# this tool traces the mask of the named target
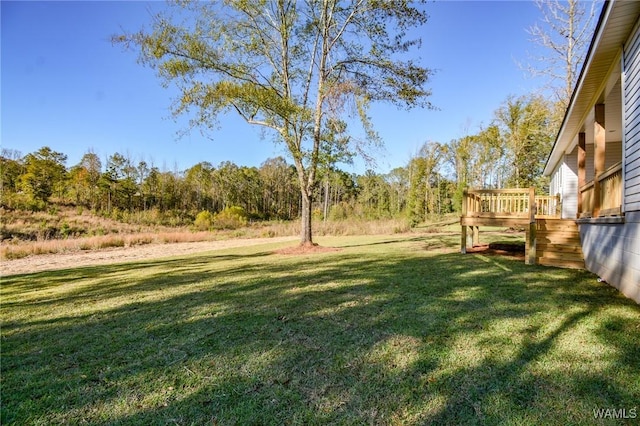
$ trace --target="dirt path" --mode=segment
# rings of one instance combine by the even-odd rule
[[[75,267],[111,264],[166,257],[176,256],[215,250],[289,241],[295,241],[298,237],[279,237],[275,238],[261,238],[183,243],[157,244],[81,252],[74,253],[41,255],[12,260],[1,261],[0,276],[6,276],[18,274],[64,269]]]

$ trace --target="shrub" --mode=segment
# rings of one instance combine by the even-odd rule
[[[60,228],[59,232],[62,237],[63,238],[67,238],[71,235],[72,231],[72,230],[68,222],[64,221],[66,222],[63,222]]]
[[[241,207],[235,206],[231,206],[226,208],[214,216],[214,227],[218,229],[236,229],[247,225],[247,214],[245,210]]]
[[[194,223],[195,228],[200,231],[204,231],[208,230],[212,227],[214,220],[214,216],[211,212],[207,211],[200,211],[196,216]]]
[[[121,210],[116,207],[114,208],[113,208],[108,217],[115,221],[120,221],[122,218],[122,214]]]
[[[342,203],[334,205],[330,208],[329,215],[329,219],[333,221],[340,220],[345,220],[349,215],[351,213],[349,207],[346,203]]]
[[[29,210],[33,212],[37,212],[44,211],[46,207],[46,202],[43,201],[38,199],[34,199],[32,200],[28,200],[26,203],[26,210]]]

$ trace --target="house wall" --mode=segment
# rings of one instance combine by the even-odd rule
[[[561,197],[562,203],[562,219],[574,219],[577,217],[578,179],[578,174],[577,155],[578,148],[576,147],[572,152],[564,156],[563,169],[562,175],[563,177]]]
[[[560,194],[562,206],[561,215],[561,219],[575,219],[577,216],[577,196],[578,192],[577,159],[577,146],[572,153],[564,155],[563,160],[556,168],[551,177],[549,189],[549,194],[553,196]]]
[[[623,151],[623,146],[621,141],[607,141],[605,149],[605,170],[622,161],[623,157],[622,153]],[[586,182],[591,182],[594,178],[594,146],[592,143],[586,145],[586,162],[585,166],[586,172]],[[576,155],[576,163],[577,161],[577,153]]]
[[[619,223],[611,224],[588,220],[580,223],[579,227],[586,268],[599,276],[627,296],[640,303],[640,32],[637,24],[633,34],[625,44],[623,52],[623,113],[624,141],[618,150],[616,143],[606,145],[606,159],[607,167],[613,164],[618,151],[623,164],[623,206],[624,216]],[[589,158],[589,150],[587,145],[587,158]]]
[[[561,165],[558,165],[552,174],[549,187],[549,195],[553,196],[554,195],[562,193],[562,170]]]
[[[623,57],[623,70],[624,76],[623,85],[624,99],[625,153],[623,162],[624,178],[624,189],[623,212],[640,211],[640,32],[636,24],[634,34],[625,45]]]
[[[587,143],[585,149],[586,154],[585,171],[585,176],[586,182],[591,182],[594,178],[595,173],[594,172],[594,145],[591,143]],[[594,139],[587,139],[592,141]]]
[[[584,223],[579,224],[581,242],[585,260],[585,267],[619,290],[628,297],[640,304],[640,212],[632,212],[625,215],[625,223],[617,224],[606,224]]]
[[[616,164],[621,162],[623,158],[622,155],[623,150],[623,146],[621,141],[616,141],[612,142],[607,142],[605,150],[605,169],[609,168]]]

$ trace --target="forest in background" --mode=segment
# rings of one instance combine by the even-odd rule
[[[149,162],[116,152],[103,159],[89,148],[78,164],[68,165],[66,153],[55,151],[46,146],[25,155],[16,150],[3,149],[0,156],[2,208],[10,210],[47,211],[58,205],[71,206],[122,222],[175,226],[194,225],[200,229],[212,228],[224,222],[225,215],[241,221],[274,220],[292,220],[299,217],[301,201],[295,167],[282,157],[266,159],[259,167],[249,167],[226,161],[216,165],[203,161],[185,170],[167,170]],[[536,186],[539,192],[547,192],[547,184],[540,174],[557,128],[557,106],[536,95],[507,98],[496,111],[494,120],[476,133],[444,143],[427,140],[405,165],[384,174],[369,169],[363,174],[350,174],[340,169],[338,164],[321,164],[319,184],[314,188],[313,213],[315,220],[406,218],[412,226],[445,214],[459,211],[462,191],[469,187],[495,188]],[[393,149],[393,141],[386,141],[387,149]]]

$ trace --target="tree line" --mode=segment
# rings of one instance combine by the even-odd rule
[[[170,170],[116,152],[102,160],[94,151],[88,150],[77,165],[67,166],[67,155],[45,146],[36,151],[23,155],[15,150],[3,149],[0,159],[3,208],[43,210],[55,202],[84,208],[119,219],[124,215],[136,212],[153,212],[163,218],[182,223],[191,222],[200,211],[218,212],[229,207],[240,207],[253,220],[291,220],[300,217],[302,204],[296,167],[281,157],[267,159],[258,167],[240,166],[226,160],[216,166],[204,161],[182,171]],[[346,173],[334,164],[319,168],[318,184],[313,187],[312,206],[314,219],[337,220],[353,217],[371,219],[406,217],[415,225],[429,218],[459,210],[462,193],[468,187],[498,188],[535,186],[544,192],[548,185],[541,177],[541,171],[557,128],[555,107],[539,95],[508,97],[495,112],[493,121],[472,134],[445,143],[426,141],[404,166],[382,174],[369,169],[363,174]]]

